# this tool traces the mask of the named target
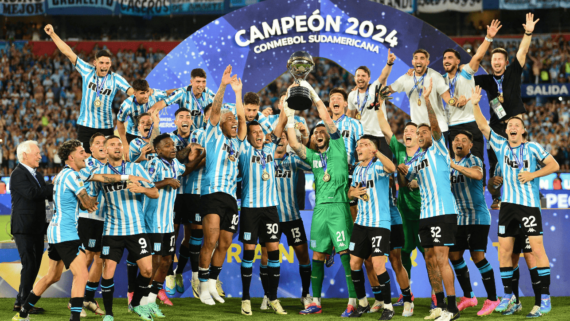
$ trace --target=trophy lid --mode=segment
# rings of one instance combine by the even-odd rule
[[[313,69],[314,65],[313,59],[311,55],[305,51],[297,51],[292,54],[289,59],[287,63],[287,69],[296,77],[304,77]]]

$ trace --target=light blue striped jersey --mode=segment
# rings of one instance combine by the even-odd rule
[[[450,156],[446,145],[444,136],[442,135],[439,141],[432,136],[432,144],[426,151],[422,151],[416,160],[408,166],[408,173],[406,177],[409,181],[417,177],[420,186],[421,202],[421,208],[420,219],[428,218],[450,214],[457,214],[458,210],[451,190],[450,169]]]
[[[297,197],[297,186],[298,176],[304,174],[299,174],[298,170],[310,171],[311,167],[302,160],[293,152],[288,152],[282,159],[275,159],[274,163],[275,169],[275,179],[278,201],[279,204],[277,206],[280,222],[287,222],[301,219],[299,208],[299,201]]]
[[[458,215],[458,225],[491,225],[491,216],[486,204],[483,188],[483,181],[469,178],[455,170],[451,168],[451,177],[452,189],[459,212]],[[477,167],[483,168],[483,162],[476,156],[472,154],[468,154],[465,158],[455,163],[466,168]]]
[[[201,189],[201,185],[204,178],[205,166],[199,169],[192,172],[188,175],[181,178],[181,184],[182,188],[178,189],[178,194],[195,194],[200,195]],[[177,131],[170,133],[170,137],[171,136],[178,151],[182,150],[191,143],[196,143],[202,146],[206,145],[205,144],[205,131],[201,129],[197,129],[190,133],[189,137],[185,138],[178,136]]]
[[[275,129],[278,123],[279,118],[279,114],[275,115],[270,115],[266,118],[268,118],[272,128]],[[307,129],[308,129],[306,121],[304,117],[297,115],[295,115],[294,118],[296,124],[299,123],[300,123],[304,124]]]
[[[119,236],[136,235],[145,233],[144,209],[145,195],[141,193],[137,194],[127,190],[127,182],[121,182],[109,184],[97,182],[92,186],[96,187],[89,191],[89,194],[94,197],[100,192],[103,193],[105,200],[105,216],[104,235]],[[123,175],[135,175],[146,179],[152,181],[148,173],[141,164],[129,162],[123,162],[121,166],[115,167],[116,172],[110,168],[110,164],[99,168],[93,173],[98,174],[115,174],[119,173]],[[144,183],[143,187],[151,188],[154,187],[154,183]]]
[[[359,163],[355,168],[353,174],[352,186],[361,186],[365,182],[369,202],[358,198],[358,212],[355,224],[367,227],[378,227],[390,230],[391,222],[390,210],[389,205],[390,201],[389,192],[389,179],[390,175],[384,171],[383,164],[378,160],[374,159],[368,164]]]
[[[391,224],[392,226],[396,225],[400,225],[403,224],[401,215],[397,207],[396,198],[395,199],[391,186],[389,192],[389,197],[390,201],[389,201],[391,220]]]
[[[240,142],[238,138],[234,138],[230,139],[225,136],[222,131],[219,122],[215,127],[208,120],[205,135],[205,146],[206,154],[205,177],[202,182],[201,191],[200,195],[205,195],[220,192],[226,193],[236,198],[236,182],[238,174],[238,167]]]
[[[168,185],[158,189],[159,193],[158,199],[153,199],[147,198],[146,200],[149,204],[145,204],[145,217],[146,233],[169,233],[174,232],[174,205],[177,194],[177,190]],[[168,178],[180,179],[185,171],[185,166],[175,159],[171,162],[158,157],[148,161],[146,168],[150,177],[152,182],[155,183],[162,181]]]
[[[522,149],[522,160],[524,160],[524,171],[536,172],[538,163],[544,161],[550,154],[543,149],[539,144],[533,142],[529,142],[522,144],[511,150],[507,139],[499,135],[491,129],[490,142],[491,146],[497,156],[498,162],[497,166],[500,166],[503,176],[503,192],[502,201],[504,202],[526,206],[540,208],[539,179],[535,179],[522,185],[518,179],[518,174],[522,171],[518,167],[517,159],[521,160],[520,154]]]
[[[85,160],[86,167],[80,170],[80,178],[84,181],[86,186],[89,190],[95,187],[91,186],[97,182],[87,181],[96,170],[98,168],[105,165],[98,160],[92,156],[91,156]],[[86,211],[80,209],[79,217],[104,221],[104,199],[103,194],[99,193],[97,200],[99,204],[97,210],[93,212],[89,213]]]
[[[79,240],[77,228],[77,223],[79,216],[79,200],[77,196],[81,191],[87,189],[78,172],[67,166],[56,176],[54,184],[54,202],[55,210],[47,231],[48,243],[55,244],[68,241]]]
[[[277,206],[278,202],[275,181],[274,153],[280,138],[274,138],[273,142],[264,144],[263,148],[260,151],[254,148],[247,139],[240,143],[240,153],[238,166],[242,180],[242,198],[241,206],[249,208],[259,208]],[[269,180],[263,180],[262,176],[265,170],[269,175]]]
[[[255,119],[260,125],[264,134],[266,135],[271,133],[272,132],[274,128],[269,118],[264,116],[261,112],[258,112],[258,113]]]
[[[106,77],[97,77],[95,67],[85,62],[81,58],[77,57],[75,68],[82,75],[82,97],[80,109],[80,114],[77,121],[78,125],[92,128],[103,129],[113,128],[113,120],[112,105],[114,97],[119,89],[126,93],[130,86],[126,80],[118,74],[109,71]],[[95,103],[97,96],[97,85],[101,88],[99,97],[102,103],[101,107],[95,107]]]
[[[357,160],[356,148],[357,142],[361,137],[364,133],[363,127],[359,120],[354,119],[347,116],[343,114],[339,119],[334,122],[338,129],[345,143],[349,164],[353,165]],[[320,121],[316,124],[324,124],[323,121]]]
[[[129,147],[129,157],[132,162],[136,161],[140,156],[142,154],[142,150],[147,144],[151,144],[151,142],[147,143],[143,138],[137,137],[130,142]],[[158,154],[156,153],[147,153],[146,156],[146,160],[144,160],[140,163],[144,166],[146,166],[146,161],[150,160],[158,156]]]
[[[194,96],[191,85],[178,89],[168,97],[165,100],[166,105],[169,106],[173,104],[178,104],[180,108],[185,108],[189,110],[192,117],[193,122],[191,126],[191,130],[200,129],[204,129],[206,124],[204,117],[203,110],[208,104],[212,103],[215,96],[215,93],[206,87],[199,99]]]
[[[167,96],[166,92],[158,89],[153,89],[153,93],[149,97],[147,104],[138,104],[134,95],[127,98],[121,105],[119,111],[117,115],[117,120],[121,122],[126,122],[128,117],[126,132],[132,135],[139,136],[141,135],[138,129],[138,117],[142,114],[148,111],[149,108],[161,100],[164,100]]]

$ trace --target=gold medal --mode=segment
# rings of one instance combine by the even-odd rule
[[[365,194],[361,196],[362,200],[366,202],[367,202],[371,199],[370,198],[368,194]]]
[[[230,161],[235,162],[236,160],[235,156],[233,155],[229,155],[228,158]]]
[[[269,180],[270,176],[268,172],[264,170],[262,174],[262,179],[265,181]]]
[[[294,128],[296,129],[300,129],[301,125],[302,124],[298,122],[296,123],[295,124]]]
[[[504,102],[504,98],[502,94],[500,94],[499,98],[498,98],[501,104],[502,103]]]
[[[355,119],[360,120],[361,120],[361,114],[359,113],[357,113],[355,117]]]
[[[421,107],[421,99],[418,99],[417,103],[419,107],[420,105]]]
[[[325,182],[329,182],[331,178],[330,174],[327,172],[325,172],[323,177],[323,181]]]
[[[97,109],[98,108],[102,106],[102,103],[100,99],[98,98],[97,97],[94,103],[94,105]]]
[[[450,105],[454,106],[456,103],[457,102],[455,98],[450,98],[449,101],[449,105]]]

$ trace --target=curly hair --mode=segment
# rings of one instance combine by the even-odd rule
[[[76,151],[77,148],[82,146],[82,143],[78,140],[73,139],[65,142],[59,148],[57,153],[60,158],[63,162],[67,161],[70,154]]]

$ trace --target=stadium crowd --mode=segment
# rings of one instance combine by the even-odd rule
[[[0,46],[0,132],[1,146],[0,151],[1,175],[8,175],[17,164],[16,147],[20,142],[30,139],[38,141],[43,155],[40,167],[49,175],[58,172],[62,166],[56,152],[57,146],[67,139],[76,138],[76,125],[81,98],[81,76],[57,49],[52,56],[35,57],[29,44],[20,47],[7,43],[4,47]],[[570,121],[570,97],[563,97],[545,101],[530,99],[524,102],[528,113],[525,117],[531,140],[541,144],[557,158],[562,170],[570,170],[570,147],[565,133]],[[523,75],[523,83],[570,83],[570,43],[561,36],[556,41],[549,36],[545,38],[537,37],[531,46]],[[114,69],[130,83],[138,78],[144,78],[166,54],[142,46],[137,50],[120,50],[115,55]],[[325,59],[316,59],[315,69],[307,79],[321,97],[327,102],[329,90],[336,87],[352,89],[354,85],[354,76],[333,62]],[[260,92],[262,112],[267,115],[278,113],[278,96],[292,81],[290,73],[285,73]],[[409,119],[408,115],[389,102],[387,109],[393,132],[401,140],[404,125]],[[507,48],[510,59],[514,59],[519,42],[499,39],[492,46]],[[35,29],[31,24],[7,39],[34,39]],[[319,120],[316,109],[311,109],[302,114],[311,129]],[[104,48],[96,45],[90,53],[83,52],[78,55],[87,61],[94,58],[96,52]],[[121,91],[114,100],[113,107],[115,114],[126,97]],[[479,47],[480,41],[464,43],[463,48],[472,53]],[[490,49],[481,65],[487,70],[491,70]]]

